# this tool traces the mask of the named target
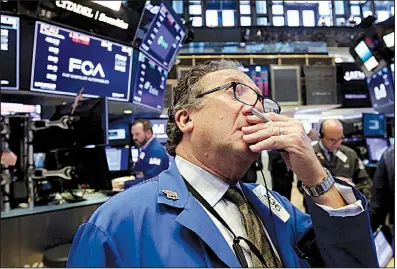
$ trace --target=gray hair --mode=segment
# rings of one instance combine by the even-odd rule
[[[187,109],[196,110],[201,108],[203,104],[202,98],[196,98],[197,95],[202,92],[203,86],[201,83],[201,79],[207,74],[218,71],[228,69],[241,70],[242,65],[238,62],[233,60],[226,60],[222,59],[218,60],[208,61],[203,64],[197,65],[190,69],[186,75],[179,79],[178,83],[174,89],[173,105],[168,109],[168,116],[169,116],[167,128],[168,141],[166,147],[168,152],[171,156],[175,156],[175,149],[181,140],[183,135],[176,123],[175,118],[176,112],[182,109]]]

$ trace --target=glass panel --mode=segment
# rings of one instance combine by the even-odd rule
[[[332,21],[330,16],[322,16],[319,20],[319,24],[317,25],[322,26],[332,26]]]
[[[201,5],[189,5],[189,14],[194,15],[201,15],[202,13]]]
[[[251,26],[251,17],[242,17],[239,19],[241,19],[240,24],[241,22],[241,26]]]
[[[282,5],[273,5],[272,8],[272,13],[275,15],[280,15],[284,14],[284,9]]]
[[[390,13],[387,11],[377,11],[377,16],[378,20],[376,21],[381,22],[386,20],[390,17]]]
[[[284,17],[280,16],[273,16],[273,25],[276,26],[284,26]]]
[[[356,15],[360,16],[360,7],[358,6],[351,6],[351,15]]]
[[[257,20],[257,25],[266,25],[268,24],[267,17],[258,17]]]
[[[267,12],[267,10],[266,1],[257,1],[255,2],[256,6],[256,13],[259,14],[266,14]]]
[[[249,14],[247,15],[251,14],[251,6],[249,5],[240,5],[240,14]]]
[[[331,13],[331,6],[330,1],[319,1],[319,14],[322,15],[330,15]]]
[[[368,10],[364,10],[366,11],[363,11],[363,15],[365,19],[367,17],[373,15],[372,11]]]
[[[344,18],[336,18],[336,26],[345,26],[346,22],[346,19]]]
[[[183,1],[177,1],[173,0],[172,2],[172,6],[174,10],[177,14],[183,14]]]
[[[302,13],[303,22],[303,26],[311,27],[315,26],[315,15],[313,10],[303,10]]]
[[[334,1],[335,9],[335,14],[340,15],[344,15],[345,11],[344,6],[345,5],[344,1]]]
[[[197,17],[193,17],[192,26],[195,27],[201,27],[202,25],[202,17],[201,17],[195,16]]]
[[[218,11],[216,10],[207,10],[206,13],[206,26],[213,27],[218,26]]]
[[[234,26],[235,24],[235,19],[234,10],[222,10],[222,25],[225,26]]]
[[[298,26],[300,25],[299,20],[299,11],[297,10],[288,10],[287,12],[287,16],[288,26]]]

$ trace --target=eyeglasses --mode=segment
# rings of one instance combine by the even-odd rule
[[[244,104],[251,106],[255,106],[259,100],[262,104],[262,108],[265,113],[273,112],[279,114],[280,114],[281,110],[279,104],[275,101],[269,98],[263,96],[249,86],[241,83],[232,82],[227,84],[226,84],[204,92],[197,95],[196,98],[199,98],[205,95],[221,90],[231,88],[233,89],[234,98],[238,101]]]

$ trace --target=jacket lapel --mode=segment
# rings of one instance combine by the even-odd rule
[[[294,255],[295,251],[291,245],[295,242],[291,242],[289,235],[288,229],[289,224],[292,220],[293,216],[285,223],[277,216],[273,212],[273,218],[270,214],[270,211],[268,207],[264,205],[261,201],[253,192],[253,189],[258,185],[248,185],[239,183],[246,198],[250,204],[254,209],[258,215],[265,227],[269,235],[274,246],[275,246],[285,268],[286,267],[300,267],[300,265],[296,255]],[[278,201],[281,205],[283,204],[279,201]]]
[[[189,193],[185,184],[177,168],[174,160],[171,160],[169,169],[162,173],[159,178],[159,192],[158,203],[165,204],[169,206],[182,209],[182,211],[175,220],[186,228],[197,234],[198,237],[202,239],[225,264],[230,267],[241,267],[236,257],[226,241],[212,220],[204,209],[194,197]],[[174,200],[167,198],[163,191],[167,190],[178,194],[178,199]]]

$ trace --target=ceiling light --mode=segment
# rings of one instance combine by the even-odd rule
[[[124,110],[124,114],[131,114],[134,112],[131,110]]]

